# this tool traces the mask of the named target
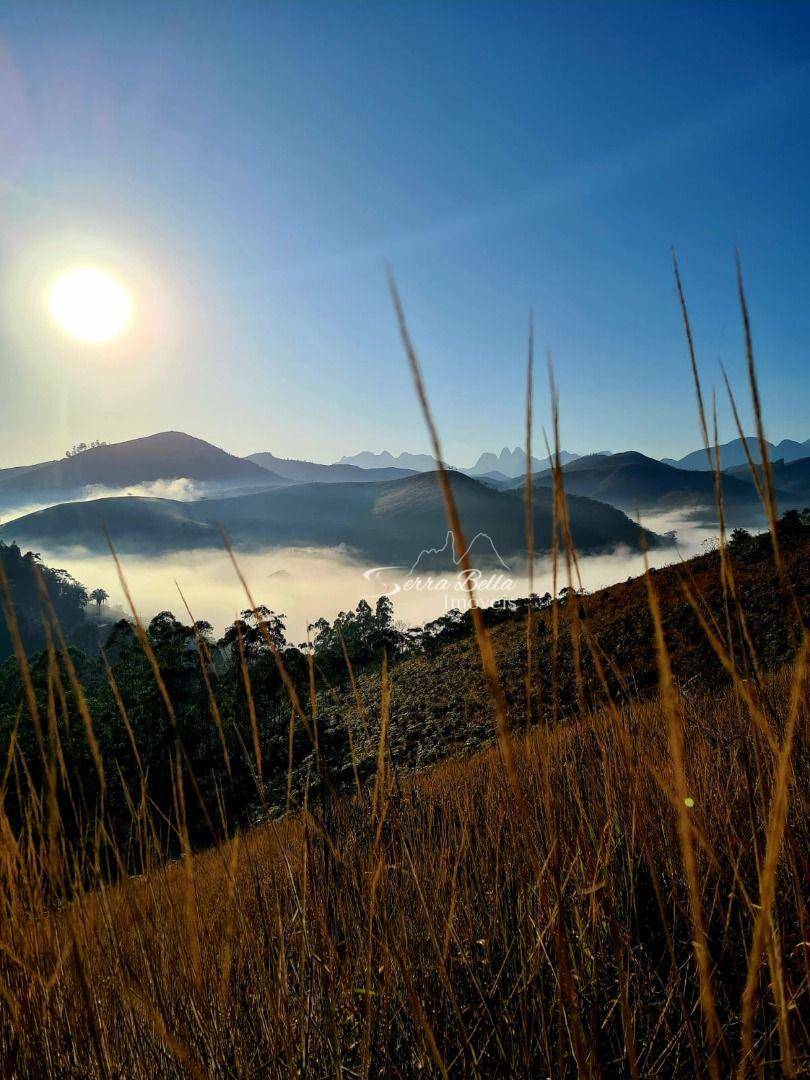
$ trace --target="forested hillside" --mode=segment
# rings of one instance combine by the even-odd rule
[[[72,643],[93,650],[109,627],[103,616],[102,607],[108,596],[103,590],[89,590],[65,570],[46,567],[36,553],[23,551],[15,544],[7,544],[0,540],[0,594],[5,603],[13,606],[15,621],[23,647],[30,652],[42,649],[46,642],[46,634],[43,622],[43,587],[66,639]],[[13,643],[8,620],[0,617],[0,664],[13,654]]]

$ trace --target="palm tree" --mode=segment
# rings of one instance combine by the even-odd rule
[[[109,599],[109,594],[102,588],[95,588],[89,595],[89,600],[94,601],[97,606],[97,611],[100,616],[101,606],[102,608],[103,603]]]

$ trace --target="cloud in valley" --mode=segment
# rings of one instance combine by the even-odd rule
[[[15,504],[4,504],[0,513],[0,524],[4,524],[28,514],[34,513],[65,501],[84,502],[104,498],[135,496],[166,499],[183,502],[193,502],[203,498],[212,487],[187,478],[161,479],[118,488],[105,487],[101,485],[88,485],[67,499],[63,497],[45,500],[31,500]]]
[[[454,582],[452,573],[434,575],[433,580],[450,579],[447,587],[415,587],[406,566],[369,579],[370,567],[335,549],[280,548],[239,555],[240,565],[257,602],[285,615],[289,641],[304,641],[307,624],[322,616],[332,620],[342,610],[355,607],[360,600],[392,592],[396,618],[410,626],[439,617],[450,608],[464,605],[466,597],[463,582]],[[218,634],[248,602],[224,550],[174,552],[158,558],[130,556],[123,559],[124,571],[141,616],[146,619],[166,608],[186,617],[177,587],[181,588],[196,619],[210,620]],[[696,527],[675,513],[644,520],[645,525],[659,532],[677,531],[678,544],[650,552],[650,564],[658,567],[702,552],[716,541],[716,530]],[[124,599],[111,558],[78,551],[41,554],[48,564],[65,568],[90,588],[102,586],[109,592],[112,606],[124,608]],[[582,557],[580,565],[584,587],[590,592],[643,572],[643,556],[622,547],[608,554]],[[512,565],[508,574],[483,572],[480,601],[486,607],[497,599],[525,596],[529,590],[526,568]],[[536,559],[534,588],[540,595],[552,589],[551,559],[544,557]],[[568,584],[563,563],[558,569],[558,587]]]

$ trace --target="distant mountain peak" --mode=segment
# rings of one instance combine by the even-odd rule
[[[365,469],[374,469],[395,467],[415,471],[434,471],[439,467],[435,458],[428,454],[420,453],[416,454],[404,451],[394,456],[388,449],[377,453],[365,450],[357,454],[344,456],[340,458],[337,464],[344,465],[352,465]]]
[[[482,476],[494,473],[500,473],[510,478],[516,478],[526,473],[526,453],[522,447],[517,446],[511,449],[505,445],[498,454],[491,452],[482,453],[472,467],[466,471],[472,476]],[[532,456],[531,472],[536,472],[548,468],[548,460]],[[578,459],[580,455],[569,451],[561,450],[560,455],[561,463],[564,465]]]
[[[389,480],[413,474],[417,470],[399,468],[389,465],[366,469],[347,463],[323,464],[307,460],[278,457],[268,452],[261,452],[250,455],[247,459],[292,483],[322,482],[368,482],[382,480]]]
[[[755,436],[745,436],[745,445],[742,439],[737,438],[719,445],[721,468],[727,469],[747,464],[746,446],[754,461],[758,463],[760,459],[759,439]],[[777,444],[766,441],[767,452],[772,459],[783,458],[787,463],[810,456],[810,439],[803,442],[790,439],[783,439]],[[665,458],[665,463],[675,465],[681,469],[706,471],[709,467],[705,448],[701,447],[677,459]]]
[[[499,452],[482,452],[472,467],[460,469],[448,464],[448,468],[474,477],[501,474],[510,480],[526,473],[526,454],[522,447],[504,445]],[[364,469],[374,469],[396,467],[419,472],[435,471],[438,467],[436,459],[428,454],[414,454],[406,451],[393,456],[387,449],[378,453],[366,450],[354,455],[340,457],[338,464],[359,466]],[[531,472],[540,471],[548,467],[548,459],[533,456]],[[561,449],[560,458],[563,466],[578,459],[581,455]]]

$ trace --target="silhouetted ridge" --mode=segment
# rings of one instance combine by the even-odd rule
[[[0,477],[0,494],[76,491],[89,486],[116,487],[159,480],[184,478],[201,482],[271,483],[272,475],[253,462],[238,458],[202,440],[180,432],[169,431],[123,442],[90,448],[78,454],[9,476]]]

